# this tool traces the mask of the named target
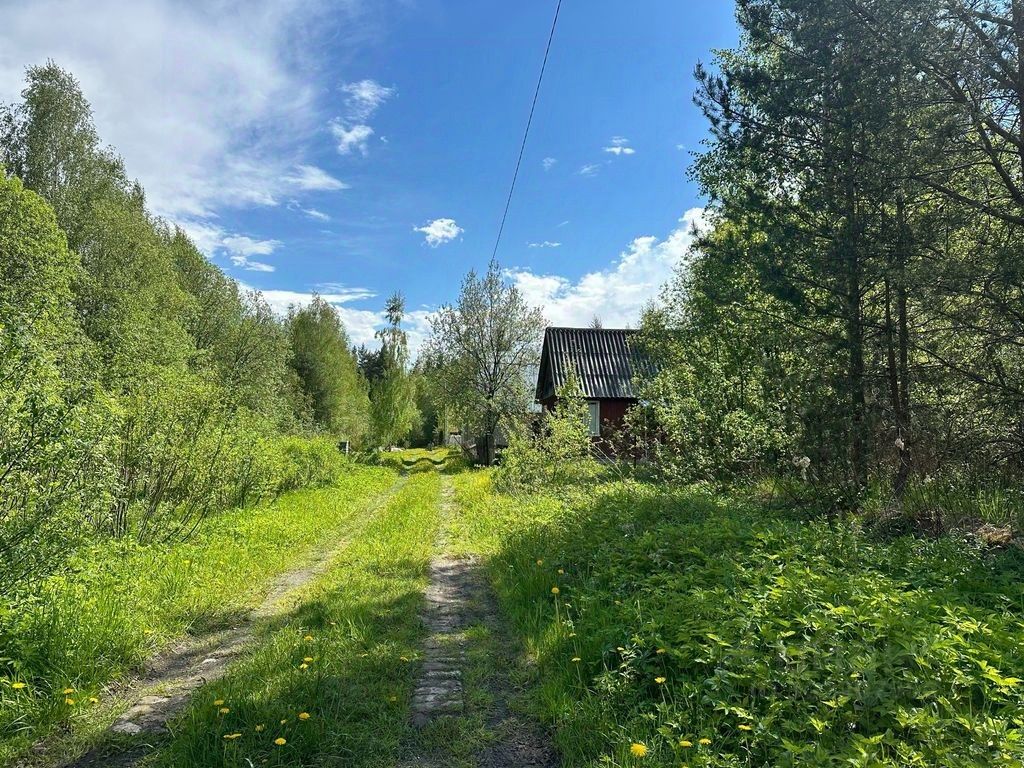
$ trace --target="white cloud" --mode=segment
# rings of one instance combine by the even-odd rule
[[[330,220],[330,216],[323,212],[313,208],[308,209],[303,209],[303,212],[310,218],[319,221],[325,222]]]
[[[610,145],[603,148],[604,152],[613,154],[617,156],[635,154],[635,149],[629,146],[629,140],[620,136],[615,136],[610,141]]]
[[[358,151],[364,156],[368,154],[368,140],[373,136],[374,131],[370,126],[363,124],[358,124],[348,128],[340,121],[335,120],[330,123],[330,129],[337,142],[337,151],[344,155],[350,154],[354,151]]]
[[[614,262],[605,269],[586,274],[575,283],[559,275],[539,275],[524,269],[507,271],[507,275],[520,290],[530,304],[541,307],[549,324],[563,326],[584,326],[597,314],[606,327],[635,327],[645,306],[655,300],[661,287],[672,275],[675,268],[686,260],[693,242],[692,227],[702,222],[703,208],[692,208],[680,220],[680,225],[663,240],[650,236],[636,237]]]
[[[563,227],[569,224],[570,222],[569,220],[565,220],[563,221],[557,225],[558,228]]]
[[[553,157],[546,157],[542,160],[542,164],[544,171],[548,171],[557,163],[557,159]]]
[[[152,211],[175,220],[209,218],[220,208],[275,204],[291,185],[290,170],[303,159],[304,144],[322,122],[317,105],[313,57],[301,53],[310,50],[318,25],[313,23],[323,4],[286,0],[186,4],[170,0],[37,0],[22,3],[4,2],[0,27],[0,100],[15,101],[23,85],[23,67],[52,59],[75,74],[92,104],[99,135],[123,156],[129,174],[142,182]],[[347,15],[354,0],[347,0],[331,8]]]
[[[274,240],[257,240],[243,235],[232,235],[222,238],[220,244],[227,253],[233,265],[247,271],[270,272],[276,271],[274,266],[249,258],[258,255],[264,256],[271,254],[281,245],[280,241]]]
[[[453,240],[465,231],[458,226],[454,220],[450,218],[438,218],[420,227],[414,228],[414,231],[425,234],[425,242],[432,247],[436,247],[446,242]]]
[[[394,88],[386,87],[371,79],[365,79],[361,81],[343,84],[340,89],[347,95],[345,101],[348,117],[352,120],[361,122],[370,118],[395,92]]]
[[[600,164],[586,164],[581,166],[577,173],[582,176],[595,176],[600,169]]]
[[[541,242],[532,242],[528,243],[528,247],[533,248],[557,248],[563,245],[559,242],[554,242],[546,240]]]
[[[330,191],[348,189],[349,185],[332,176],[318,167],[299,163],[291,174],[284,178],[288,183],[302,190],[309,191]]]

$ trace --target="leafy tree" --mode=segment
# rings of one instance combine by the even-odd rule
[[[492,261],[483,277],[471,270],[465,278],[456,304],[442,306],[433,319],[428,351],[436,372],[437,390],[441,400],[462,423],[485,440],[486,461],[493,464],[495,453],[495,434],[501,420],[524,412],[530,400],[530,389],[527,375],[538,358],[544,320],[539,310],[529,307],[516,287],[505,283],[497,261]]]
[[[370,380],[370,416],[372,433],[377,444],[383,446],[394,445],[408,436],[421,418],[416,405],[415,381],[408,370],[409,365],[407,336],[400,326],[405,313],[403,296],[396,292],[388,300],[385,307],[386,327],[376,333],[381,345],[378,356],[380,370],[376,378]]]
[[[315,295],[310,304],[301,308],[292,308],[287,319],[291,353],[290,364],[297,376],[303,393],[308,399],[314,424],[340,438],[358,442],[365,437],[369,428],[369,401],[364,380],[360,377],[355,359],[351,352],[347,335],[337,311],[321,297]]]

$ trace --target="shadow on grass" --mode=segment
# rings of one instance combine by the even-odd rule
[[[852,525],[796,520],[749,503],[678,488],[622,483],[567,495],[563,511],[547,523],[525,523],[507,537],[488,566],[505,610],[538,658],[536,703],[546,721],[559,723],[558,743],[570,762],[603,759],[628,761],[628,738],[621,744],[609,734],[628,734],[647,743],[653,759],[681,759],[679,743],[709,738],[722,753],[749,755],[742,764],[789,764],[802,743],[812,753],[852,759],[863,749],[881,759],[916,754],[937,765],[945,754],[976,760],[974,738],[956,722],[1010,722],[1024,707],[1024,698],[1012,678],[1024,677],[1024,651],[1016,640],[1024,623],[1023,601],[1024,557],[1017,551],[989,552],[957,539],[872,541]],[[1012,737],[995,725],[986,735],[995,750],[1011,748]],[[936,715],[907,724],[908,714],[941,699]]]

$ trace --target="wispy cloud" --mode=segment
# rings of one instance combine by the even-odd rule
[[[453,240],[465,231],[452,219],[450,218],[438,218],[420,227],[414,228],[414,231],[425,234],[425,243],[431,247],[436,247],[446,242]]]
[[[596,175],[599,171],[601,167],[600,164],[585,164],[577,171],[578,175],[590,177]]]
[[[337,149],[340,154],[347,155],[355,151],[359,152],[364,156],[368,154],[368,142],[375,132],[369,125],[359,124],[347,127],[340,121],[335,120],[330,123],[330,130],[337,143]]]
[[[267,240],[259,240],[241,235],[233,235],[221,238],[220,245],[227,253],[233,265],[246,271],[269,272],[276,271],[274,266],[252,259],[253,256],[263,256],[270,255],[281,245],[280,241],[271,239]]]
[[[395,92],[394,88],[384,86],[372,79],[365,79],[357,82],[346,83],[341,86],[342,92],[346,94],[345,102],[348,119],[362,122],[368,120]]]
[[[635,149],[629,146],[629,140],[620,136],[615,136],[610,141],[610,145],[603,148],[603,151],[618,156],[635,154]]]
[[[295,167],[294,171],[285,178],[288,183],[301,190],[310,191],[330,191],[348,189],[350,185],[332,176],[316,166],[301,164]]]
[[[316,61],[294,54],[314,44],[323,3],[303,3],[296,0],[253,0],[247,3],[181,3],[174,0],[34,0],[30,3],[4,3],[0,32],[0,101],[15,101],[22,87],[24,66],[52,59],[75,74],[93,106],[98,133],[124,157],[128,173],[143,182],[152,211],[176,221],[210,219],[221,209],[276,204],[294,188],[291,178],[295,165],[304,161],[305,145],[323,119],[317,100]],[[353,2],[346,0],[331,8],[349,23]]]
[[[542,166],[544,171],[547,172],[557,163],[557,159],[553,157],[545,157],[542,161]]]
[[[314,208],[309,208],[302,211],[310,218],[318,221],[325,222],[330,221],[330,216],[327,214]]]
[[[532,242],[528,243],[528,248],[556,248],[560,247],[563,243],[545,240],[541,242]]]

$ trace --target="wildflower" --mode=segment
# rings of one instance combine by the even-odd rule
[[[666,653],[666,649],[662,647],[661,647],[656,650],[657,654],[661,655]]]
[[[577,636],[575,632],[573,632],[568,635],[569,638],[573,638]]]
[[[894,444],[899,451],[903,451],[905,448],[905,442],[901,436],[898,436],[895,440]]]
[[[559,588],[557,586],[553,586],[551,589],[551,593],[554,595],[558,595],[560,592]]]
[[[221,706],[225,703],[223,699],[218,699],[213,701],[213,705],[216,706]]]
[[[282,737],[278,737],[278,738],[274,740],[274,744],[278,746],[283,746],[287,743],[286,739]]]
[[[648,753],[648,749],[646,745],[638,742],[633,742],[630,747],[630,752],[632,756],[639,758],[645,757]]]
[[[666,682],[666,678],[662,676],[660,676],[655,678],[655,682],[660,685],[660,684],[664,684]]]
[[[687,739],[683,739],[679,741],[679,746],[683,748],[689,748],[693,746],[693,742]]]
[[[15,690],[20,690],[26,688],[27,684],[23,682],[16,682],[11,684],[11,688]]]
[[[746,724],[742,724],[738,726],[739,730],[744,731],[750,731],[752,730],[752,726]]]
[[[298,714],[298,719],[304,721],[310,719],[311,715],[307,712],[302,712]]]
[[[68,688],[63,689],[62,693],[63,695],[67,695],[75,693],[75,689],[73,688],[68,687]]]
[[[65,705],[71,706],[75,704],[75,700],[71,698],[65,698]]]
[[[393,695],[389,697],[389,702],[397,702],[398,698],[396,695]]]
[[[543,563],[543,559],[537,559],[536,564],[538,565],[536,566],[541,566]]]
[[[280,719],[280,724],[283,725],[287,723],[288,721],[288,719],[286,718],[281,720]]]
[[[564,575],[565,572],[564,569],[559,568],[557,572],[560,575]]]
[[[261,732],[265,730],[265,724],[260,723],[262,724],[257,724],[254,729],[257,733]]]
[[[625,648],[621,646],[617,646],[617,651],[621,653],[625,651]]]
[[[310,642],[314,640],[314,637],[311,635],[307,635],[303,638],[305,642]]]
[[[222,707],[218,709],[219,714],[227,714],[231,712],[230,708],[226,707]]]
[[[698,743],[703,746],[707,746],[711,744],[712,743],[710,739],[708,738],[702,738],[700,739],[699,739]]]
[[[403,662],[408,662],[409,660],[409,658],[405,656],[401,656],[400,659]]]
[[[226,734],[223,737],[223,739],[228,740],[233,740],[239,738],[242,734],[237,732],[236,733]]]
[[[308,656],[303,658],[303,662],[304,662],[308,663],[313,661],[314,660],[313,657],[308,657]]]
[[[303,663],[299,665],[299,669],[302,670],[308,669],[309,666],[308,663]]]
[[[572,662],[577,663],[581,661],[581,658],[577,656],[578,657],[573,657],[571,660]]]
[[[99,699],[99,698],[95,696],[91,696],[88,700],[90,704],[98,704],[100,700]]]

